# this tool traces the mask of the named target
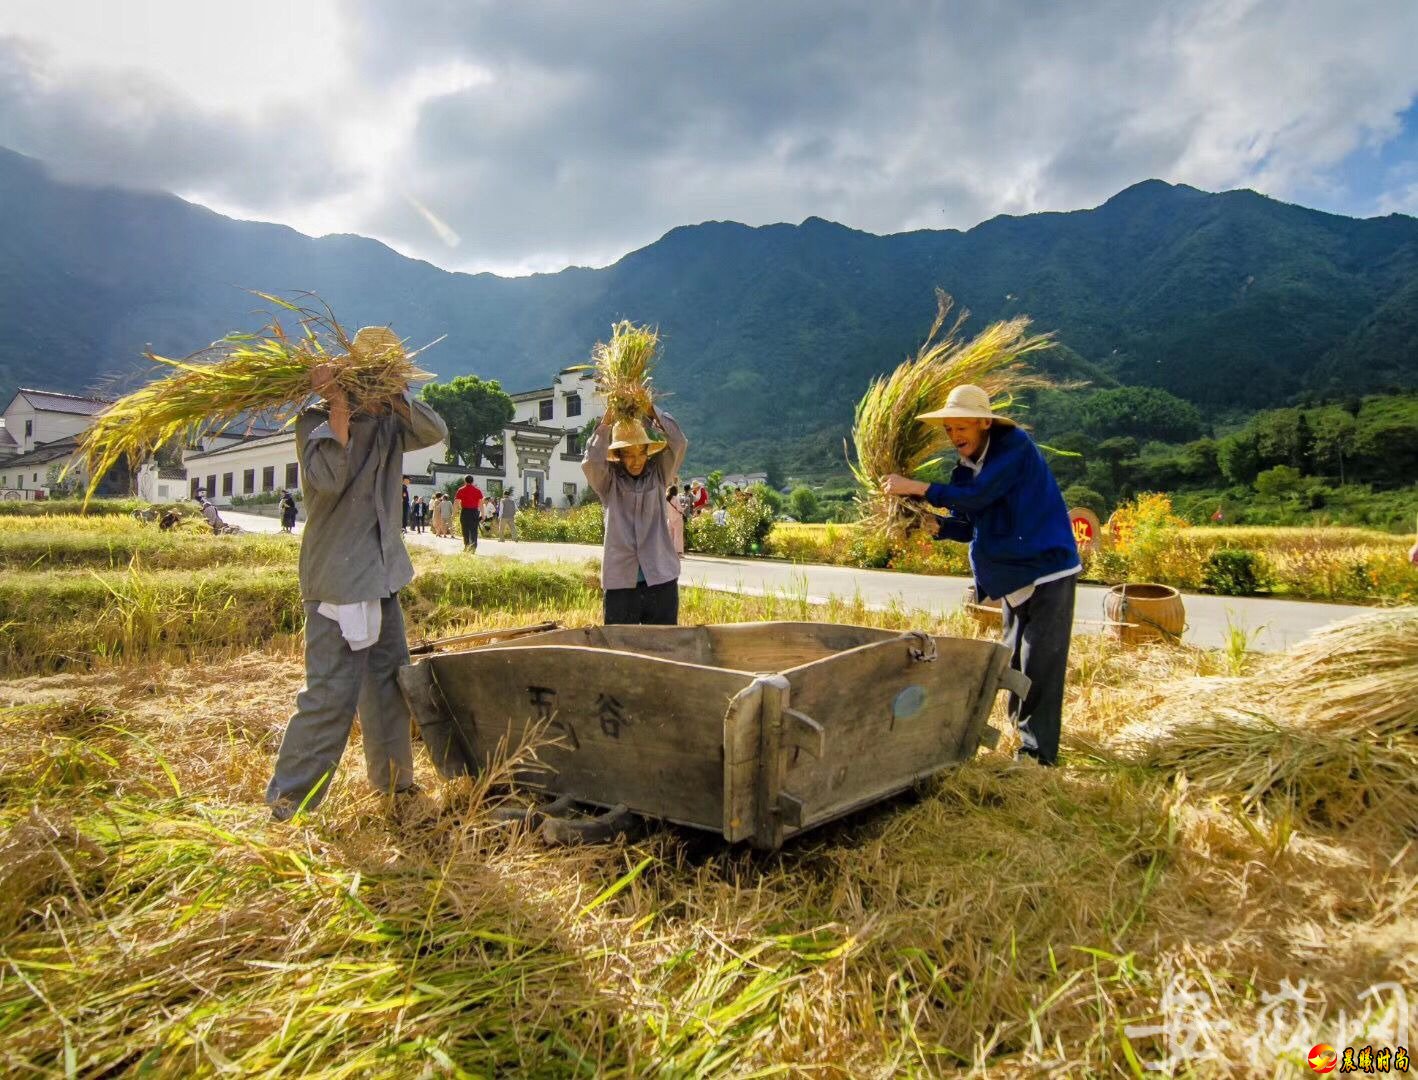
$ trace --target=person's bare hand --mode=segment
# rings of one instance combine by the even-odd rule
[[[920,496],[925,494],[928,487],[926,483],[918,481],[896,474],[890,474],[882,480],[882,489],[886,494],[900,496]]]
[[[322,395],[326,393],[328,387],[334,382],[335,378],[333,366],[328,363],[322,363],[312,368],[310,374],[311,387],[314,392]]]

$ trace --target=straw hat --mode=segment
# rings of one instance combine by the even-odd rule
[[[941,427],[944,421],[955,419],[980,419],[991,420],[997,424],[1010,427],[1017,426],[1015,420],[992,412],[989,394],[981,387],[971,384],[962,384],[951,390],[944,408],[919,415],[917,420]]]
[[[403,348],[401,339],[388,326],[368,326],[360,329],[351,342],[350,351],[360,360],[371,360],[395,350],[402,354]]]
[[[634,419],[625,419],[615,422],[612,431],[612,441],[608,449],[608,457],[613,460],[619,460],[617,451],[634,446],[646,446],[647,456],[651,456],[665,449],[666,443],[652,439],[648,434],[642,422]]]

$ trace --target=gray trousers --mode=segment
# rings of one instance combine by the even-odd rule
[[[402,612],[397,595],[382,600],[380,637],[372,647],[351,651],[335,621],[317,613],[317,604],[307,603],[305,637],[306,687],[297,695],[296,710],[286,728],[266,797],[276,819],[288,820],[302,804],[311,809],[322,801],[347,744],[357,708],[359,714],[368,779],[375,788],[387,792],[403,790],[414,784],[410,713],[396,681],[399,668],[410,660]]]
[[[1003,601],[1003,643],[1012,650],[1011,666],[1019,670],[1031,680],[1030,690],[1024,700],[1010,694],[1010,716],[1017,726],[1021,739],[1020,754],[1033,757],[1043,765],[1057,764],[1068,657],[1071,640],[1077,574],[1037,586],[1031,597],[1016,608]]]

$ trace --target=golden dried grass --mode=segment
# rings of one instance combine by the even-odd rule
[[[924,790],[803,837],[772,857],[725,848],[711,837],[666,827],[638,842],[556,850],[495,817],[494,780],[440,782],[418,755],[428,799],[398,817],[365,789],[357,736],[321,810],[300,826],[271,826],[260,799],[303,670],[294,653],[199,654],[186,664],[132,662],[96,671],[0,681],[0,1069],[18,1075],[576,1075],[1099,1075],[1117,1073],[1275,1074],[1347,1014],[1352,1032],[1376,1026],[1393,999],[1360,997],[1367,986],[1418,977],[1418,851],[1383,829],[1320,829],[1275,801],[1248,813],[1240,795],[1111,752],[1114,733],[1183,685],[1229,687],[1227,658],[1184,647],[1127,648],[1090,636],[1073,648],[1063,769],[1008,769],[1005,754],[987,753]],[[1297,649],[1295,663],[1335,715],[1324,730],[1402,731],[1401,696],[1375,708],[1359,677],[1412,678],[1401,639],[1372,629]],[[595,618],[571,574],[472,569],[410,590],[411,624],[450,618],[457,605],[497,596],[577,622]],[[822,610],[801,597],[747,598],[686,590],[686,622],[793,617],[868,621],[850,605]],[[1304,979],[1307,1013],[1278,1028],[1267,998]],[[1167,1063],[1178,992],[1186,993],[1187,1046],[1206,1057]],[[901,611],[868,614],[888,626],[930,618]],[[1279,660],[1254,665],[1261,683],[1284,672]]]
[[[991,324],[972,339],[961,340],[960,332],[969,312],[963,312],[944,330],[954,304],[951,297],[938,288],[936,317],[919,351],[886,376],[874,380],[856,407],[852,435],[856,455],[850,464],[860,490],[858,498],[866,528],[896,537],[921,524],[928,513],[920,503],[886,495],[881,486],[882,479],[894,473],[909,477],[938,463],[947,439],[942,428],[919,422],[919,415],[944,407],[951,389],[960,384],[978,384],[990,394],[997,409],[1006,409],[1024,389],[1054,385],[1047,378],[1029,370],[1021,358],[1053,345],[1052,334],[1028,335],[1029,318],[1020,317]]]
[[[1256,674],[1232,679],[1182,682],[1163,690],[1152,717],[1123,734],[1119,744],[1146,765],[1185,774],[1197,787],[1237,794],[1249,810],[1288,806],[1318,824],[1347,828],[1362,820],[1374,827],[1418,835],[1418,608],[1410,607],[1364,614],[1326,627],[1289,653],[1266,662]]]
[[[354,413],[383,411],[416,379],[429,377],[411,363],[414,356],[385,328],[366,345],[351,337],[327,306],[303,307],[267,293],[254,294],[296,317],[299,330],[290,335],[275,315],[260,333],[233,332],[205,349],[179,360],[148,353],[148,358],[172,372],[115,402],[101,413],[81,439],[77,456],[87,478],[86,504],[104,475],[125,459],[133,468],[161,447],[173,443],[187,445],[204,435],[222,432],[235,425],[288,424],[313,397],[310,377],[317,366],[330,365],[335,383],[344,392]]]
[[[647,325],[639,325],[624,320],[613,324],[610,341],[597,343],[592,350],[592,363],[580,369],[594,371],[597,390],[606,400],[606,421],[612,423],[622,420],[646,420],[650,415],[655,400],[652,371],[660,348],[658,330]]]
[[[1365,834],[1341,839],[1238,816],[1214,796],[1090,752],[1106,731],[1085,708],[1072,713],[1069,768],[1009,771],[994,754],[944,776],[919,798],[899,800],[803,838],[774,857],[751,856],[687,831],[663,829],[638,842],[556,850],[494,816],[493,780],[438,782],[418,763],[429,800],[397,818],[363,788],[358,747],[352,747],[323,809],[300,827],[269,825],[259,802],[281,727],[302,677],[298,659],[255,654],[219,663],[133,667],[99,675],[21,680],[0,689],[0,762],[0,919],[7,927],[0,970],[0,1061],[9,1071],[189,1075],[221,1071],[326,1075],[742,1075],[1128,1074],[1168,1060],[1169,995],[1186,989],[1192,1048],[1234,1076],[1236,1062],[1268,1076],[1346,1013],[1373,1028],[1388,1002],[1356,997],[1374,982],[1412,980],[1418,858]],[[1206,669],[1206,654],[1179,649],[1126,650],[1093,638],[1077,654],[1070,695]],[[1304,973],[1309,1022],[1272,1031],[1263,1002]]]

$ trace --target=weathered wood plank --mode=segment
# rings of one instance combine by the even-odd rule
[[[756,679],[736,697],[725,717],[724,811],[723,834],[727,841],[734,842],[748,839],[754,835],[757,825],[757,785],[763,687],[761,679]]]
[[[558,745],[542,745],[536,756],[548,772],[547,790],[602,807],[624,803],[636,812],[722,832],[725,819],[725,717],[734,698],[753,681],[748,675],[632,653],[585,647],[541,644],[531,648],[491,647],[430,658],[452,716],[486,760],[500,744],[514,747],[536,739],[555,738]]]
[[[781,674],[761,678],[762,695],[761,718],[756,784],[754,846],[762,850],[775,850],[781,846],[784,838],[784,823],[779,799],[782,793],[783,765],[781,740],[784,715],[789,706],[790,684]]]
[[[867,644],[896,637],[896,632],[841,624],[785,622],[730,624],[706,627],[712,643],[712,663],[718,667],[758,673],[776,673]]]
[[[417,724],[423,741],[440,775],[449,779],[476,771],[478,758],[473,749],[455,723],[435,680],[432,667],[422,662],[401,667],[397,675],[397,680]]]
[[[1002,647],[994,643],[950,638],[936,638],[938,660],[920,663],[910,659],[911,639],[902,638],[856,649],[785,673],[792,687],[792,709],[814,719],[824,730],[824,753],[818,759],[800,750],[789,755],[782,789],[804,801],[804,828],[839,815],[844,809],[879,800],[961,759],[964,746],[974,753],[981,699],[992,698]]]
[[[485,648],[513,648],[532,645],[569,645],[629,652],[707,666],[724,666],[713,663],[712,647],[706,628],[690,626],[618,626],[614,625],[566,629],[538,635],[534,643],[512,641],[495,643]]]

